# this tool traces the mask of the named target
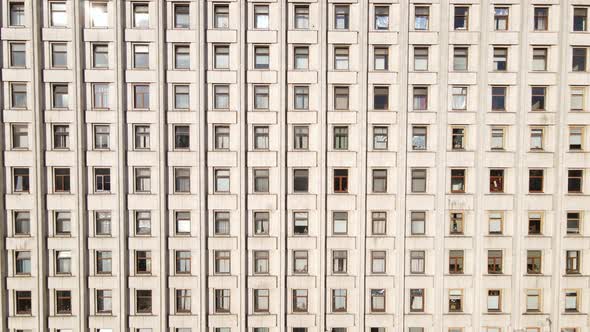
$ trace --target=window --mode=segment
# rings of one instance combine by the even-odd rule
[[[110,173],[110,169],[108,168],[95,168],[94,170],[95,184],[95,192],[110,192],[111,188]]]
[[[174,213],[175,227],[175,232],[177,236],[187,235],[190,234],[191,230],[191,219],[190,212],[188,211],[177,211]],[[228,217],[229,219],[229,215],[228,213]],[[228,222],[229,224],[229,220],[228,218]]]
[[[228,192],[230,191],[230,171],[226,169],[217,169],[219,170],[215,170],[215,186],[214,188],[215,192],[219,193]]]
[[[228,126],[222,125],[224,126],[215,126],[214,129],[214,135],[215,149],[218,150],[225,150],[229,149],[230,145],[230,130],[229,126]]]
[[[466,87],[452,87],[452,109],[455,110],[465,110],[467,107],[467,94],[468,88]]]
[[[427,110],[428,108],[428,88],[426,87],[413,87],[413,109],[416,110]]]
[[[295,5],[294,8],[294,28],[297,29],[308,29],[309,27],[309,14],[310,10],[308,5]]]
[[[533,150],[543,150],[544,133],[544,129],[542,128],[531,128],[530,137],[531,142],[530,143],[530,149]]]
[[[411,235],[424,235],[425,233],[425,226],[426,216],[425,212],[421,211],[413,211],[410,213],[410,217],[411,227],[410,226]]]
[[[426,169],[412,169],[411,172],[411,192],[414,193],[422,193],[426,192],[426,182],[427,178]]]
[[[15,256],[15,274],[18,275],[30,275],[31,273],[31,252],[29,251],[15,251],[14,258]]]
[[[108,49],[108,45],[102,44],[96,44],[92,46],[92,52],[93,50],[92,59],[93,63],[92,64],[94,68],[108,68],[109,58]]]
[[[174,192],[177,193],[189,193],[190,191],[190,168],[175,168],[174,171]]]
[[[462,250],[450,250],[449,253],[449,273],[452,274],[462,274],[464,271],[464,251]]]
[[[410,273],[415,274],[424,274],[425,270],[425,252],[423,251],[410,251]]]
[[[270,221],[270,217],[268,212],[254,212],[254,235],[268,235],[269,233]]]
[[[530,274],[540,274],[541,272],[542,260],[542,252],[539,250],[528,250],[527,253],[527,273]]]
[[[507,87],[499,86],[493,86],[491,91],[492,95],[492,110],[495,111],[502,111],[506,110],[506,95]]]
[[[464,150],[465,148],[465,128],[461,127],[451,128],[452,140],[452,149],[455,150]]]
[[[17,193],[20,192],[29,192],[29,169],[27,168],[13,168],[13,192]]]
[[[267,169],[254,169],[253,172],[254,192],[257,193],[268,193],[269,191],[269,170]]]
[[[545,110],[546,100],[546,93],[547,87],[542,87],[534,86],[532,87],[531,88],[531,108],[534,112],[535,111]]]
[[[175,45],[174,48],[174,68],[177,69],[190,69],[190,46],[186,45]]]
[[[348,148],[348,144],[349,128],[346,126],[335,126],[333,129],[333,140],[334,138],[333,146],[335,150],[347,150]]]
[[[410,312],[424,312],[424,289],[410,289]]]
[[[332,215],[332,231],[333,235],[345,235],[347,234],[348,224],[348,213],[346,212],[333,212]]]
[[[14,83],[10,85],[11,91],[11,96],[10,94],[11,100],[11,108],[21,108],[23,109],[27,107],[27,88],[26,84],[18,83]]]
[[[548,49],[546,48],[533,48],[533,57],[532,70],[535,71],[546,71],[547,69],[547,65]]]
[[[257,312],[269,312],[269,303],[270,293],[268,289],[255,289],[254,292],[254,311]]]
[[[570,151],[577,151],[582,150],[582,143],[584,136],[584,128],[580,127],[570,127],[569,130],[569,147]]]
[[[104,83],[93,83],[92,86],[92,97],[93,95],[92,104],[92,109],[109,109],[108,92],[109,88],[108,84]]]
[[[255,274],[267,274],[269,271],[269,252],[267,251],[254,251],[254,269],[253,269]]]
[[[306,212],[295,212],[294,215],[294,234],[297,235],[304,235],[308,234],[309,227],[308,226],[308,213]]]
[[[387,192],[387,170],[383,169],[374,169],[372,172],[372,189],[373,193],[383,193]]]
[[[148,69],[149,67],[149,45],[139,44],[137,45],[133,45],[133,68],[138,69]]]
[[[69,132],[69,125],[54,125],[53,128],[53,148],[56,149],[68,149],[70,145]]]
[[[180,125],[176,125],[175,127],[174,125],[174,148],[177,149],[189,149],[190,145],[190,130],[189,126]]]
[[[528,289],[525,291],[526,295],[526,312],[539,312],[540,310],[540,290],[536,289]]]
[[[509,8],[507,7],[494,7],[494,29],[497,31],[505,31],[509,29]]]
[[[579,169],[569,169],[568,172],[568,188],[567,186],[568,193],[582,193],[583,177],[583,170]]]
[[[54,215],[55,227],[55,235],[60,236],[66,236],[71,234],[71,213],[68,211],[55,211]]]
[[[348,191],[348,170],[346,169],[334,169],[333,174],[333,182],[334,192],[337,193],[347,193]]]
[[[504,170],[502,169],[490,169],[489,186],[489,191],[492,193],[503,193],[504,191]]]
[[[104,314],[113,312],[112,311],[112,290],[97,290],[96,293],[96,312],[99,313]]]
[[[55,290],[56,310],[56,314],[64,315],[68,315],[71,314],[72,309],[71,296],[71,291],[57,290],[56,292]]]
[[[68,108],[68,86],[66,85],[57,84],[52,86],[52,97],[53,101],[52,103],[52,107],[56,109],[63,109]]]
[[[566,253],[566,274],[579,274],[580,272],[580,257],[581,259],[580,253],[582,253],[578,250],[567,250]]]
[[[227,85],[215,85],[214,88],[214,108],[217,109],[229,109],[229,86]]]
[[[254,149],[261,149],[265,150],[269,148],[269,128],[266,126],[255,126],[254,129]]]
[[[293,172],[293,191],[297,193],[298,192],[305,193],[309,191],[309,170],[305,169],[294,169]]]
[[[135,149],[149,149],[150,147],[150,129],[149,125],[138,125],[134,126],[134,145]]]
[[[110,127],[107,125],[95,125],[94,127],[93,125],[94,135],[94,149],[109,149],[109,147]]]
[[[226,211],[217,211],[215,212],[214,213],[214,234],[218,236],[221,235],[229,235],[230,233],[230,213]]]
[[[229,28],[229,5],[227,4],[215,4],[213,9],[214,13],[214,28],[221,29],[225,29]]]
[[[90,18],[91,22],[91,27],[96,28],[104,28],[108,26],[108,2],[98,2],[96,1],[91,3]],[[64,8],[64,23],[66,19],[65,14],[65,5]]]
[[[136,261],[136,273],[139,274],[150,274],[151,272],[151,252],[149,251],[136,251],[135,255]]]
[[[414,71],[427,71],[428,69],[428,59],[429,49],[426,47],[414,47]]]
[[[267,5],[254,5],[254,28],[257,29],[268,29],[269,27],[269,6]]]
[[[179,29],[188,29],[190,26],[190,8],[189,4],[179,3],[173,5],[174,7],[174,28]]]
[[[268,109],[269,107],[269,86],[265,85],[261,86],[254,86],[254,108],[257,109]]]
[[[574,290],[566,290],[565,293],[565,312],[578,312],[578,291]]]
[[[136,312],[139,313],[151,313],[152,311],[152,291],[150,290],[136,290]]]
[[[585,102],[585,88],[583,87],[573,87],[571,88],[570,97],[570,110],[575,111],[580,111],[584,110]]]
[[[529,192],[532,193],[539,193],[543,192],[543,186],[544,170],[540,169],[530,169],[529,172]]]
[[[151,169],[149,168],[135,168],[135,192],[138,193],[147,193],[151,192]]]
[[[374,110],[386,110],[390,107],[388,107],[389,103],[389,88],[385,86],[375,86],[373,90],[374,95],[373,98],[373,106]]]
[[[292,292],[292,308],[293,312],[307,312],[308,310],[308,290],[306,289],[293,289]]]
[[[309,127],[307,126],[295,126],[293,127],[294,137],[294,141],[293,145],[295,150],[307,150],[309,146]]]
[[[376,150],[387,150],[388,148],[388,127],[380,126],[374,126],[373,129],[373,149]]]
[[[488,290],[487,293],[487,308],[488,312],[497,312],[501,310],[501,294],[500,290]]]
[[[229,289],[215,289],[214,293],[215,295],[215,299],[214,303],[215,307],[215,312],[218,313],[229,313],[231,304],[230,291]]]
[[[536,212],[530,212],[528,216],[528,234],[531,235],[541,235],[542,233],[542,220],[543,216],[542,213]]]
[[[371,300],[371,304],[370,306],[371,312],[384,312],[385,310],[385,289],[372,289],[370,290]]]
[[[149,109],[149,98],[150,100],[149,91],[149,85],[135,85],[133,86],[134,92],[134,105],[133,105],[135,109]]]
[[[577,72],[585,72],[587,68],[587,48],[575,47],[573,48],[572,49],[572,71]]]
[[[334,109],[337,110],[348,110],[349,108],[349,87],[345,86],[335,86],[334,89]]]
[[[52,43],[51,46],[51,64],[52,68],[63,68],[67,67],[67,44],[65,43]]]
[[[109,236],[111,233],[111,215],[110,211],[96,211],[94,215],[95,219],[95,232],[97,236]]]
[[[454,29],[457,30],[466,30],[468,29],[469,17],[469,7],[459,6],[455,6],[454,11]]]
[[[294,109],[305,110],[309,109],[309,87],[305,86],[295,86],[294,89]]]
[[[133,27],[136,28],[140,28],[144,29],[149,27],[149,5],[146,3],[134,3],[133,5],[132,3],[133,11]]]
[[[332,272],[335,274],[339,274],[346,273],[347,271],[347,251],[343,250],[333,250],[332,253]]]
[[[347,290],[345,289],[333,289],[332,292],[332,312],[346,312],[347,310]],[[337,328],[332,328],[332,332],[341,330]]]
[[[429,10],[430,8],[426,6],[415,6],[415,8],[414,29],[420,31],[428,30],[429,28]]]
[[[144,235],[150,235],[151,233],[151,215],[150,211],[136,211],[135,214],[135,234],[139,236]]]
[[[9,25],[14,27],[15,26],[24,26],[25,24],[25,9],[24,2],[10,2],[9,5]]]
[[[374,47],[374,70],[388,70],[389,68],[388,64],[389,54],[389,49],[386,47]]]
[[[112,252],[110,251],[97,251],[96,254],[96,273],[99,274],[107,274],[107,275],[112,273]]]
[[[453,70],[458,71],[466,71],[468,68],[468,48],[466,47],[454,47],[453,52]]]
[[[384,251],[372,251],[371,254],[371,272],[374,273],[378,274],[385,273],[386,271],[386,252]]]
[[[189,86],[187,85],[174,85],[173,90],[174,88],[174,108],[178,110],[188,110],[190,106]]]
[[[347,46],[342,46],[338,47],[334,47],[334,69],[337,70],[349,70],[349,47]]]
[[[582,7],[574,7],[573,11],[573,31],[587,31],[588,27],[587,28],[588,12],[588,8]]]
[[[464,193],[465,191],[465,170],[463,169],[451,169],[451,193]]]
[[[65,27],[67,24],[67,10],[65,2],[50,2],[49,7],[50,5],[50,25],[53,27]],[[92,11],[92,17],[94,18],[97,9],[93,4]],[[106,12],[106,2],[104,5]]]
[[[534,30],[543,31],[548,30],[548,22],[549,8],[547,7],[535,7],[534,10]]]
[[[507,70],[507,66],[508,48],[503,48],[495,47],[493,50],[493,70],[496,71],[505,71]]]
[[[189,251],[176,251],[175,256],[175,270],[176,274],[190,274],[191,270],[191,252]]]
[[[571,235],[574,234],[580,234],[580,229],[581,213],[579,212],[567,212],[566,229],[567,234]]]
[[[450,215],[450,229],[449,234],[454,235],[458,235],[463,234],[464,214],[461,212],[451,212]]]
[[[59,275],[60,274],[71,274],[71,252],[69,251],[56,251],[55,258],[55,273]]]
[[[305,70],[303,69],[308,69],[309,65],[309,47],[307,46],[297,46],[295,47],[294,48],[294,69]]]
[[[374,24],[375,30],[388,30],[389,28],[389,7],[387,6],[375,6],[374,9],[374,16],[375,20]]]
[[[334,28],[337,29],[349,29],[349,15],[350,7],[347,5],[335,5],[334,8]]]
[[[448,294],[449,298],[449,312],[462,312],[463,310],[462,304],[463,294],[462,290],[458,289],[450,289]]]
[[[254,68],[257,69],[269,69],[270,57],[270,53],[269,46],[265,46],[257,45],[259,46],[254,46],[254,55],[255,59]]]
[[[70,192],[70,169],[68,168],[55,168],[54,171],[54,190],[56,193],[63,192]]]
[[[178,289],[180,290],[176,290],[176,312],[179,313],[190,313],[191,311],[191,290],[185,289]]]
[[[488,250],[488,274],[501,274],[503,270],[503,254],[501,250]]]
[[[229,55],[230,51],[229,45],[215,45],[214,48],[214,68],[217,69],[229,69],[230,57]]]
[[[17,315],[31,315],[32,311],[32,300],[31,291],[15,291],[15,304],[16,310],[15,310]]]
[[[308,252],[303,250],[295,250],[297,251],[293,251],[293,273],[298,274],[307,274],[308,272]]]
[[[12,148],[15,149],[26,149],[29,147],[28,136],[28,125],[24,124],[25,125],[13,125],[11,126],[12,134]]]
[[[492,127],[491,130],[491,135],[490,146],[492,150],[503,150],[504,148],[504,143],[505,129],[500,127]]]
[[[503,214],[500,212],[490,212],[488,216],[488,233],[491,235],[498,234],[502,234],[503,224]]]

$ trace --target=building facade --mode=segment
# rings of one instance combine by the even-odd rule
[[[1,166],[0,331],[185,332],[321,332],[590,332],[590,33],[588,0],[62,0],[3,0],[1,6]]]

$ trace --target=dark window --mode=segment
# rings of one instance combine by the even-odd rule
[[[348,170],[346,169],[335,169],[333,174],[334,190],[335,193],[344,193],[348,192]]]

